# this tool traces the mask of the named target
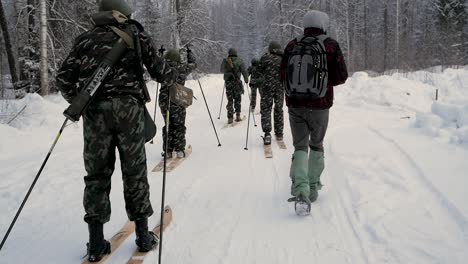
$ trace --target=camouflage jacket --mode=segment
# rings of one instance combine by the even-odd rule
[[[252,65],[248,68],[248,72],[250,77],[250,84],[254,85],[255,86],[259,86],[263,85],[264,81],[264,77],[260,69],[258,64],[254,65]]]
[[[236,56],[228,56],[230,57],[224,59],[221,65],[221,69],[220,69],[224,74],[224,80],[228,81],[236,79],[240,80],[241,76],[243,76],[246,83],[248,82],[248,73],[246,70],[245,65],[241,58],[240,58]],[[234,68],[232,68],[229,62],[230,59]],[[237,74],[237,76],[234,75]]]
[[[187,56],[187,63],[182,63],[166,60],[166,63],[177,71],[178,75],[177,73],[176,81],[178,84],[185,85],[185,82],[188,76],[197,66],[195,57],[194,57],[193,53],[188,53]],[[166,107],[169,94],[169,87],[171,86],[163,83],[161,86],[160,93],[158,101],[159,101],[160,106]]]
[[[280,87],[282,88],[279,78],[280,67],[281,67],[282,56],[275,54],[267,53],[262,56],[260,60],[259,71],[263,74],[264,78],[264,82],[265,86],[274,87]]]
[[[63,63],[56,77],[57,85],[63,96],[70,103],[77,94],[86,84],[89,79],[95,71],[103,58],[112,48],[119,37],[112,31],[108,25],[97,26],[91,30],[77,37],[70,53]],[[132,95],[139,99],[143,99],[143,93],[140,84],[140,77],[138,76],[139,62],[136,50],[128,49],[123,57],[112,69],[95,96],[101,98],[126,95]],[[157,51],[152,42],[151,38],[145,33],[140,25],[139,39],[141,46],[141,51],[143,63],[153,79],[155,79],[159,82],[171,82],[170,67],[166,67],[164,60],[157,55]],[[112,25],[124,29],[125,25],[119,24]]]

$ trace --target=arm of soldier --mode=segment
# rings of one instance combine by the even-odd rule
[[[195,57],[193,53],[194,52],[188,52],[187,55],[187,65],[186,70],[189,74],[190,73],[197,68],[196,58]]]
[[[156,49],[150,37],[144,32],[140,32],[139,36],[140,38],[143,62],[152,78],[161,83],[170,83],[174,81],[174,69],[167,65],[165,61],[162,57],[158,56]]]
[[[79,77],[81,61],[78,51],[79,42],[75,42],[75,43],[67,58],[65,59],[60,68],[56,77],[56,81],[57,87],[66,101],[70,103],[74,100],[72,99],[78,94],[77,88],[77,84],[79,81]]]
[[[220,66],[220,71],[221,73],[225,73],[226,63],[227,63],[225,58],[224,60],[223,58],[223,60]]]
[[[339,45],[335,40],[330,40],[333,42],[328,46],[330,46],[334,49],[329,51],[331,52],[329,53],[328,47],[326,52],[333,55],[331,66],[330,64],[328,68],[330,76],[329,79],[329,85],[334,86],[340,85],[346,82],[348,75],[347,67],[344,58],[343,54]]]
[[[249,75],[245,66],[244,62],[242,61],[240,66],[242,74],[244,78],[244,82],[247,83],[249,82]]]

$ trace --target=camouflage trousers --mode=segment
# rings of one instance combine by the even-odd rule
[[[184,151],[186,144],[186,128],[185,124],[186,116],[186,109],[173,103],[171,103],[169,111],[169,128],[168,132],[169,136],[168,141],[168,152],[179,151]],[[165,123],[166,123],[166,119],[167,103],[160,105],[161,112]],[[166,149],[166,125],[163,129],[163,151],[167,150]]]
[[[274,127],[275,135],[279,136],[283,136],[284,120],[283,110],[284,100],[284,91],[281,86],[277,87],[265,85],[262,89],[261,96],[260,108],[261,112],[261,118],[262,128],[264,133],[269,133],[272,131],[271,116],[273,104],[274,104]]]
[[[110,220],[111,208],[109,196],[111,189],[111,177],[115,167],[116,155],[115,151],[118,150],[120,157],[126,209],[129,220],[133,221],[137,219],[151,216],[153,211],[150,201],[150,195],[147,177],[144,130],[144,108],[142,103],[133,97],[132,96],[93,101],[83,116],[84,138],[84,164],[88,175],[84,177],[85,185],[84,195],[85,223],[105,223]]]
[[[242,94],[244,93],[243,86],[238,80],[230,80],[225,82],[226,88],[226,96],[228,101],[227,106],[227,117],[229,118],[233,118],[234,113],[240,113],[241,111],[241,106]]]

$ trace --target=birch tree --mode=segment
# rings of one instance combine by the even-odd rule
[[[41,54],[41,95],[49,95],[49,90],[48,67],[48,55],[47,32],[47,7],[46,0],[40,0],[40,18],[41,28],[40,32]]]

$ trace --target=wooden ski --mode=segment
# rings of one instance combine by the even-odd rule
[[[172,171],[182,163],[192,152],[192,146],[190,145],[186,148],[185,153],[185,157],[181,158],[173,158],[173,161],[169,164],[167,166],[167,172],[171,172]]]
[[[147,256],[148,252],[141,252],[137,249],[136,248],[132,255],[127,262],[127,264],[141,264],[143,263],[146,256]],[[169,206],[166,206],[164,212],[163,232],[172,221],[173,217],[172,210]],[[159,237],[161,226],[159,223],[152,231]]]

